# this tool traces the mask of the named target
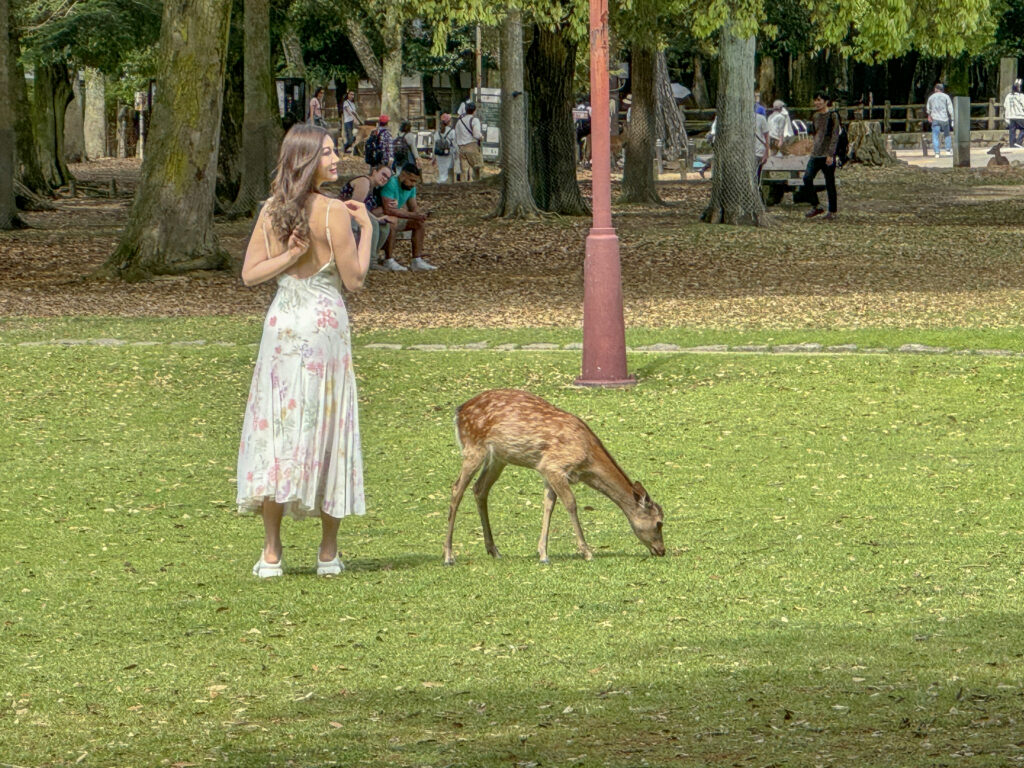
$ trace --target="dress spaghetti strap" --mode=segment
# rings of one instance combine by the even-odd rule
[[[329,227],[330,210],[331,204],[334,201],[329,199],[326,204],[325,221],[325,230],[326,238],[329,244],[331,260],[335,260],[335,255],[333,249],[333,244]]]

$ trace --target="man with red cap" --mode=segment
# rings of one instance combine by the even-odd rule
[[[367,137],[364,147],[364,160],[372,170],[381,165],[391,166],[394,156],[394,140],[387,127],[390,117],[386,114],[380,114],[377,128]]]

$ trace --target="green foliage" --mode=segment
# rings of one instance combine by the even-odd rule
[[[22,39],[22,44],[29,57],[40,63],[67,56],[82,65],[98,68],[109,75],[116,75],[124,62],[138,52],[154,44],[159,34],[162,4],[157,0],[81,0],[71,3],[57,3],[52,0],[33,0],[22,9],[22,15],[30,21],[29,30]]]

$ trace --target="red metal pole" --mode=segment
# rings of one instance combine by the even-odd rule
[[[624,324],[618,239],[611,219],[610,165],[610,148],[608,0],[590,0],[590,64],[591,94],[592,199],[593,225],[587,238],[584,271],[584,301],[582,374],[574,383],[581,386],[631,386],[637,382],[627,371],[626,364]]]

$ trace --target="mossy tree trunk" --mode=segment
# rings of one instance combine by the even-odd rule
[[[534,200],[542,210],[568,215],[590,215],[590,209],[580,191],[576,176],[576,148],[575,130],[572,118],[572,92],[575,70],[577,43],[571,40],[567,29],[549,30],[535,24],[533,28],[533,38],[526,55],[526,75],[529,97],[529,123],[530,135],[529,156],[530,178]]]
[[[160,37],[156,103],[138,191],[121,241],[100,272],[127,280],[139,280],[162,274],[177,274],[193,270],[228,267],[230,258],[219,246],[213,224],[216,166],[231,6],[230,0],[178,0],[164,4]]]
[[[494,216],[508,218],[526,218],[536,216],[539,212],[532,195],[527,161],[526,102],[524,92],[522,12],[518,9],[510,6],[501,25],[501,87],[502,91],[501,110],[501,194]]]
[[[217,165],[216,200],[215,213],[220,214],[227,213],[239,193],[241,178],[244,108],[244,0],[232,0],[231,20],[224,83]]]
[[[74,99],[67,62],[60,60],[35,67],[34,91],[31,110],[35,149],[44,181],[52,189],[58,188],[69,182],[72,177],[64,158],[64,138],[65,116],[68,105]]]
[[[11,24],[8,31],[9,51],[9,59],[8,63],[10,102],[13,106],[15,141],[15,177],[33,194],[51,196],[53,190],[44,178],[37,155],[31,117],[31,109],[27,94],[24,69],[20,63],[20,44],[15,26]]]
[[[381,29],[384,46],[381,89],[381,114],[388,114],[395,133],[402,117],[401,98],[402,64],[403,20],[400,10],[396,7],[384,17]]]
[[[754,59],[755,41],[753,37],[740,38],[733,33],[732,23],[727,23],[719,34],[720,48],[718,94],[716,107],[718,120],[714,150],[713,181],[711,199],[701,218],[706,222],[742,225],[759,225],[763,223],[765,209],[755,177],[754,134]]]
[[[346,20],[346,31],[350,42],[370,82],[378,92],[382,92],[384,75],[381,64],[373,50],[371,43],[358,19],[351,12]]]
[[[638,43],[633,46],[630,69],[632,109],[625,142],[625,162],[620,203],[661,203],[655,187],[653,162],[655,154],[656,109],[655,77],[656,52],[651,48]]]
[[[260,203],[268,197],[281,139],[281,127],[277,116],[276,99],[270,53],[270,0],[245,0],[244,65],[244,113],[242,133],[241,176],[239,192],[229,212],[233,216],[252,215]]]
[[[14,152],[15,142],[13,101],[9,96],[11,91],[10,84],[10,38],[8,33],[10,18],[9,0],[0,0],[0,92],[4,97],[0,104],[0,231],[16,228],[20,222],[15,203],[14,180]]]
[[[85,108],[84,121],[85,155],[88,160],[96,160],[107,156],[107,132],[105,86],[105,79],[103,73],[97,69],[87,68],[85,72]]]

